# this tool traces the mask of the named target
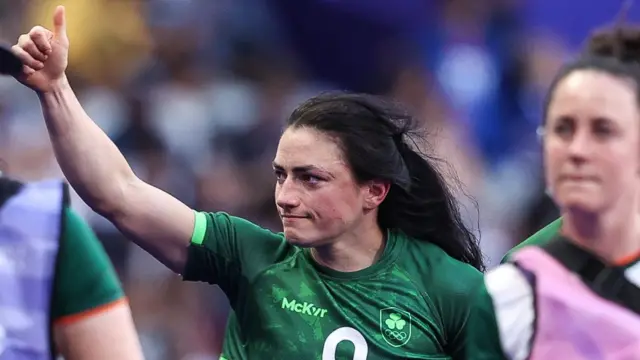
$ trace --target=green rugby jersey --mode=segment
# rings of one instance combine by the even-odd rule
[[[482,281],[482,274],[471,266],[454,259],[433,244],[408,238],[397,232],[390,232],[385,250],[379,261],[367,269],[350,273],[337,272],[314,263],[308,250],[289,245],[281,234],[271,232],[243,219],[220,213],[197,213],[193,239],[184,275],[184,280],[201,281],[219,285],[229,298],[233,311],[228,324],[221,359],[235,360],[248,359],[361,360],[404,359],[463,359],[467,319],[469,315],[470,296]]]
[[[559,234],[562,226],[562,218],[559,218],[546,226],[528,238],[505,254],[505,255],[501,261],[501,263],[507,262],[512,254],[518,250],[524,247],[529,246],[541,246],[549,242]]]

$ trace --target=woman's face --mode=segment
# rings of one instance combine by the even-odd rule
[[[300,246],[311,247],[323,245],[358,226],[367,212],[378,206],[387,194],[382,185],[370,183],[360,184],[356,181],[340,147],[335,140],[320,132],[307,128],[289,128],[282,135],[273,164],[276,177],[275,195],[276,205],[282,220],[284,233],[289,242]]]
[[[545,126],[544,147],[546,183],[560,209],[577,209],[590,212],[600,212],[610,207],[619,200],[634,193],[637,183],[640,164],[640,119],[636,96],[636,86],[632,81],[597,70],[576,70],[559,82],[549,104]]]

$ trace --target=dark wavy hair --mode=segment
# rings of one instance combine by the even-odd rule
[[[546,121],[548,108],[555,90],[560,82],[574,71],[591,69],[601,71],[622,78],[632,80],[636,86],[636,97],[640,105],[640,27],[624,24],[624,19],[631,5],[630,1],[626,2],[621,9],[618,20],[614,26],[598,29],[594,31],[586,41],[582,54],[576,59],[564,65],[557,73],[550,86],[544,105],[544,121]]]
[[[417,120],[397,104],[372,95],[332,92],[313,97],[302,104],[292,113],[287,122],[287,127],[309,127],[329,135],[337,141],[357,181],[362,183],[373,180],[388,181],[391,185],[388,195],[379,207],[378,224],[383,229],[396,229],[417,240],[429,241],[443,249],[447,254],[480,270],[484,270],[483,259],[478,240],[463,222],[457,200],[435,164],[442,160],[421,153],[416,145]]]

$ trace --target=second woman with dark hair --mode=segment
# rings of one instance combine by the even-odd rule
[[[543,144],[546,185],[562,216],[562,222],[546,228],[533,240],[509,254],[506,263],[488,273],[476,296],[469,327],[468,358],[475,360],[504,359],[623,360],[640,359],[640,224],[638,217],[640,194],[638,183],[640,171],[640,27],[609,28],[590,37],[586,54],[563,67],[551,85],[545,109]]]
[[[119,151],[85,113],[66,81],[64,60],[68,50],[63,9],[56,10],[53,33],[39,27],[22,36],[14,51],[26,64],[19,80],[38,93],[59,164],[70,182],[87,203],[128,235],[132,240],[188,280],[218,284],[227,294],[233,309],[226,334],[222,359],[355,359],[459,359],[463,357],[470,290],[481,282],[482,259],[475,238],[462,224],[456,203],[433,164],[412,150],[409,133],[413,118],[373,97],[357,95],[325,95],[309,100],[293,113],[280,140],[274,162],[276,207],[282,220],[283,233],[272,233],[246,220],[223,213],[198,213],[169,195],[137,178]]]

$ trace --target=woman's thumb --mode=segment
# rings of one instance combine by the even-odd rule
[[[53,19],[53,30],[55,37],[66,37],[66,27],[65,10],[64,6],[57,6],[54,12]]]

